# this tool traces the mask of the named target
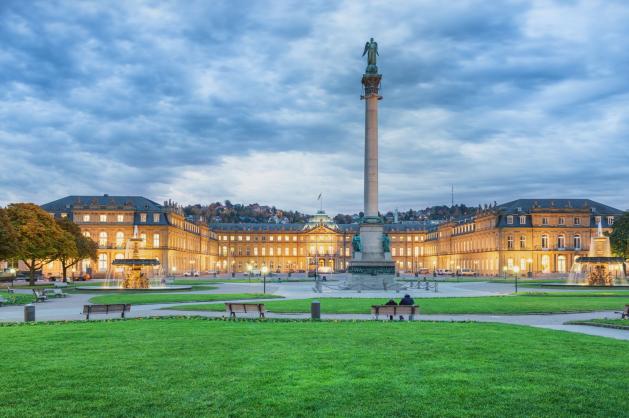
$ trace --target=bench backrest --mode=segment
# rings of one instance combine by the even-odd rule
[[[414,315],[418,313],[418,305],[373,305],[372,308],[372,314],[377,315]]]
[[[231,313],[232,312],[246,313],[248,312],[265,313],[265,304],[247,303],[225,303],[226,312],[227,311]]]
[[[103,313],[126,312],[130,312],[131,304],[102,304],[100,305],[84,305],[83,314],[91,313]]]
[[[629,315],[629,305],[625,305],[624,312],[625,314]]]

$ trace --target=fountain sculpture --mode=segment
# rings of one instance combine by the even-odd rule
[[[588,256],[581,256],[576,259],[569,275],[568,284],[591,286],[605,286],[628,285],[626,272],[625,259],[621,257],[612,257],[609,237],[603,235],[602,226],[599,222],[597,235],[592,237]]]

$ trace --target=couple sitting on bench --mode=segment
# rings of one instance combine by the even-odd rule
[[[413,306],[415,303],[414,299],[408,294],[405,294],[403,298],[399,301],[399,306]],[[386,304],[385,302],[385,306],[398,306],[398,302],[397,304],[393,299],[390,299]],[[404,319],[403,315],[400,315],[399,317],[400,321]],[[390,320],[393,320],[393,315],[390,315]],[[413,320],[412,316],[411,314],[410,320]]]

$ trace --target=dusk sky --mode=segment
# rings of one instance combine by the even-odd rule
[[[41,204],[69,195],[141,195],[159,202],[169,198],[184,204],[223,201],[266,204],[313,213],[318,207],[316,196],[322,191],[328,213],[362,211],[363,187],[364,107],[360,81],[367,60],[361,56],[365,42],[373,36],[379,44],[379,69],[383,75],[380,108],[380,211],[450,204],[450,185],[454,183],[455,201],[471,205],[525,198],[590,198],[621,209],[629,209],[629,1],[338,1],[181,1],[177,2],[93,1],[1,1],[0,8],[0,205],[23,200]]]

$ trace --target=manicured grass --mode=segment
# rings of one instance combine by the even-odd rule
[[[0,402],[3,416],[140,416],[153,417],[176,416],[372,417],[395,416],[504,417],[508,416],[599,417],[623,416],[627,410],[629,355],[624,341],[511,325],[468,323],[296,322],[242,321],[213,321],[190,319],[143,320],[0,327],[0,356],[5,359],[0,380]]]
[[[2,305],[16,305],[27,304],[33,302],[33,298],[32,294],[26,294],[18,293],[10,294],[7,292],[0,291],[0,296],[7,301]]]
[[[279,296],[268,294],[250,293],[228,294],[192,294],[188,293],[174,294],[138,293],[131,293],[129,294],[110,294],[98,296],[91,298],[90,302],[94,304],[109,304],[122,303],[135,305],[142,304],[153,304],[170,303],[214,301],[241,300],[244,299],[263,299],[282,298]]]
[[[538,296],[527,295],[511,296],[448,298],[415,298],[416,304],[420,306],[420,313],[425,314],[519,314],[565,312],[578,312],[620,309],[629,302],[629,297],[594,296],[574,295],[553,296],[542,294]],[[369,314],[371,305],[383,304],[389,299],[379,298],[317,298],[321,303],[321,312],[329,314]],[[264,302],[267,310],[278,313],[293,313],[310,312],[310,305],[313,298]],[[222,311],[225,307],[221,304],[202,304],[198,305],[175,306],[167,308],[174,310],[207,311]]]
[[[629,320],[625,319],[593,319],[589,320],[577,321],[572,321],[568,322],[569,324],[597,326],[611,328],[629,330]]]
[[[215,279],[214,280],[210,279],[174,279],[172,284],[177,285],[201,285],[214,284],[219,283],[219,281]]]

